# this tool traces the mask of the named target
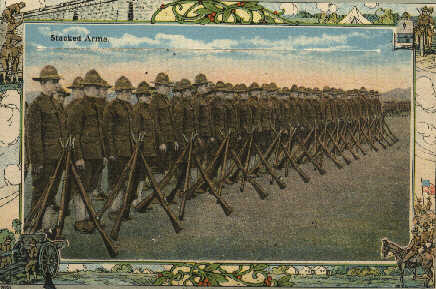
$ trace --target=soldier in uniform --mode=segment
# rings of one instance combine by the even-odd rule
[[[158,143],[158,138],[159,130],[155,121],[154,113],[151,106],[152,102],[152,95],[150,86],[146,81],[142,81],[134,92],[138,100],[138,101],[133,108],[133,133],[137,138],[142,133],[144,140],[140,149],[142,152],[148,164],[154,169],[159,161],[157,157]],[[135,175],[135,183],[132,187],[136,192],[138,198],[131,203],[134,206],[147,196],[143,195],[146,175],[144,166],[142,160],[138,159]]]
[[[82,99],[84,94],[83,89],[83,87],[81,83],[83,80],[83,78],[79,76],[74,79],[72,84],[66,88],[71,89],[70,97],[67,97],[64,102],[64,106],[67,108],[70,104],[70,103],[77,102]]]
[[[86,73],[85,77],[81,83],[84,88],[84,98],[71,107],[68,117],[68,125],[72,135],[75,140],[74,154],[75,164],[79,170],[79,174],[87,192],[91,192],[95,189],[96,183],[96,175],[100,172],[105,154],[105,142],[103,122],[97,103],[97,99],[101,85],[101,78],[96,70],[92,69]],[[90,233],[95,229],[95,225],[89,218],[86,209],[78,191],[78,187],[73,182],[72,189],[76,215],[75,230],[84,233]]]
[[[104,110],[104,114],[105,134],[108,140],[109,170],[109,184],[112,191],[118,181],[120,172],[125,168],[134,150],[134,141],[131,136],[133,132],[133,109],[130,103],[131,94],[134,88],[130,81],[125,76],[121,76],[115,83],[114,89],[116,93],[116,99],[107,105]],[[119,191],[110,211],[108,216],[112,219],[116,219],[120,213],[123,197],[123,193]],[[130,212],[130,204],[136,197],[136,186],[133,186],[128,198],[128,208],[125,212],[123,219],[128,219]]]
[[[34,279],[36,279],[37,278],[36,273],[39,249],[38,249],[36,240],[33,237],[30,242],[30,247],[27,251],[28,260],[26,265],[25,268],[27,280],[29,282],[31,281],[30,277],[31,271],[33,274]]]
[[[56,90],[57,98],[59,99],[63,106],[64,106],[65,100],[68,98],[69,94],[62,86],[58,85],[57,89]]]
[[[30,243],[30,247],[27,251],[28,258],[26,266],[25,265],[26,277],[27,281],[30,282],[31,280],[30,275],[32,271],[33,275],[34,279],[36,279],[37,278],[36,273],[36,269],[38,258],[38,249],[36,240],[32,238],[31,242]]]
[[[103,163],[100,169],[95,176],[96,180],[91,181],[96,184],[93,194],[97,200],[104,200],[106,197],[102,186],[103,176],[103,170],[108,164],[108,158],[109,156],[107,151],[106,144],[103,148],[104,150],[104,154]],[[107,104],[107,97],[108,91],[112,86],[108,82],[101,78],[101,85],[99,88],[99,93],[96,102],[97,110],[99,115],[99,119],[103,119],[104,110]],[[107,138],[107,137],[103,131],[103,138]],[[105,139],[104,143],[107,144],[107,139]]]
[[[30,160],[32,167],[32,188],[33,186],[31,206],[33,209],[40,199],[45,188],[49,181],[49,179],[54,172],[59,158],[63,149],[60,141],[64,141],[67,133],[66,126],[66,119],[62,103],[57,97],[56,91],[60,77],[55,67],[48,65],[41,70],[39,77],[34,77],[33,80],[40,82],[42,92],[32,103],[29,108],[28,121],[28,135]],[[47,202],[47,206],[51,206],[55,211],[57,208],[55,201],[56,190],[54,189],[49,196]],[[53,188],[57,188],[60,180],[55,180]]]
[[[2,267],[6,267],[11,264],[13,263],[12,254],[12,243],[11,245],[12,239],[11,235],[7,235],[5,240],[3,244],[2,245],[2,252],[5,253],[9,253],[12,255],[9,255],[5,257],[2,258]]]
[[[171,83],[167,74],[161,72],[156,77],[154,82],[156,91],[153,92],[152,103],[151,103],[156,125],[159,129],[158,139],[159,149],[159,157],[161,161],[159,163],[161,172],[164,173],[169,167],[170,151],[179,151],[179,144],[176,139],[174,128],[174,122],[172,112],[171,103],[169,97],[171,90],[172,83]]]
[[[193,97],[193,89],[191,83],[188,79],[183,79],[175,83],[174,91],[174,95],[177,96],[177,100],[174,106],[174,111],[173,115],[176,128],[175,130],[177,142],[180,143],[181,148],[186,148],[185,139],[190,140],[196,127],[196,123],[192,95]],[[186,176],[187,162],[183,162],[177,171],[176,186],[168,196],[166,201],[172,202],[175,196],[177,195],[181,198],[181,193],[183,190]],[[194,165],[191,161],[191,166],[195,166]],[[175,155],[176,159],[179,156]]]
[[[24,127],[24,147],[25,151],[24,170],[24,178],[26,178],[27,177],[29,168],[31,163],[30,160],[30,151],[29,132],[29,106],[27,101],[25,101],[25,108]]]
[[[407,253],[403,260],[404,263],[408,262],[411,259],[419,254],[419,249],[423,246],[420,235],[417,225],[414,225],[411,232],[412,236],[407,247],[406,246],[406,251]]]
[[[225,131],[228,135],[228,133],[233,133],[235,132],[237,127],[236,126],[237,119],[236,118],[236,109],[235,104],[233,98],[233,86],[231,83],[227,83],[219,90],[222,90],[223,94],[223,104],[225,111]]]
[[[25,2],[18,2],[20,3],[15,3],[8,6],[5,9],[2,13],[2,22],[10,22],[11,18],[15,17],[16,15],[21,13],[21,9],[22,9],[26,6]]]
[[[249,98],[248,89],[245,84],[238,84],[234,86],[235,97],[235,101],[237,101],[237,110],[238,114],[237,118],[239,121],[239,132],[242,139],[246,139],[251,131],[251,127],[253,120],[249,103],[248,104]]]
[[[198,133],[198,138],[200,142],[200,152],[203,156],[203,160],[207,160],[209,148],[213,147],[215,143],[215,139],[213,134],[212,111],[209,101],[210,92],[208,88],[208,80],[204,74],[199,74],[195,76],[195,82],[194,84],[197,88],[197,92],[194,101],[194,105],[196,120],[196,129]]]

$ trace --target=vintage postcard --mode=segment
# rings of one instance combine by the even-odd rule
[[[2,15],[1,126],[2,165],[4,177],[0,193],[2,229],[0,233],[0,281],[6,286],[23,284],[56,288],[64,285],[123,286],[172,285],[199,286],[358,287],[434,287],[435,159],[435,88],[434,5],[365,3],[321,3],[223,2],[218,0],[122,1],[66,1],[5,3]]]

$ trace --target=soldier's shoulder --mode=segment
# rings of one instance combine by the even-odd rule
[[[47,96],[43,94],[39,94],[33,101],[30,105],[30,106],[34,105],[38,105],[42,103],[47,102]]]

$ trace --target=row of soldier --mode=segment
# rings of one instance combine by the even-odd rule
[[[191,137],[195,134],[200,143],[198,152],[206,163],[225,135],[232,134],[234,147],[240,145],[251,134],[255,135],[260,147],[266,150],[275,132],[288,132],[292,128],[298,128],[301,134],[308,134],[312,127],[342,126],[363,121],[367,123],[382,119],[382,108],[377,91],[362,89],[345,91],[327,87],[321,90],[294,86],[280,89],[273,83],[260,85],[253,83],[248,87],[244,84],[212,83],[202,74],[197,75],[193,83],[186,79],[172,83],[166,73],[158,73],[153,87],[144,81],[135,88],[125,76],[118,78],[113,88],[117,97],[112,102],[107,101],[110,85],[94,70],[88,71],[84,78],[77,77],[68,88],[72,90],[69,97],[59,85],[61,77],[53,66],[47,65],[34,80],[40,82],[42,92],[30,105],[25,119],[26,135],[25,142],[27,161],[32,167],[32,208],[36,205],[42,194],[61,154],[66,138],[71,135],[74,139],[73,161],[79,170],[87,192],[98,191],[101,181],[103,168],[107,165],[110,191],[116,186],[121,171],[127,166],[140,135],[143,139],[141,150],[155,171],[163,176],[177,159],[179,154],[188,144]],[[71,189],[76,213],[75,230],[89,234],[95,228],[78,193],[77,185],[73,184]],[[143,199],[145,173],[143,167],[139,166],[135,174],[132,193],[127,197],[130,205]],[[109,217],[114,220],[120,214],[123,196],[118,194],[109,211]],[[182,190],[184,174],[182,169],[177,175],[175,192]],[[55,193],[51,193],[48,203],[56,211]],[[124,211],[123,219],[130,219],[130,207]],[[376,127],[367,126],[366,135],[371,135]],[[132,92],[137,98],[137,103],[132,107],[131,102]],[[235,179],[227,179],[227,183],[234,183]],[[107,197],[101,192],[100,199]],[[212,178],[216,176],[216,168]]]

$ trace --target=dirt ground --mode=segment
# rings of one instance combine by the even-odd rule
[[[379,153],[371,151],[365,156],[338,170],[331,161],[326,160],[327,175],[321,176],[308,164],[302,166],[312,179],[308,184],[303,183],[295,171],[291,170],[286,182],[287,187],[283,190],[269,184],[269,178],[263,177],[257,179],[269,193],[267,200],[261,200],[249,184],[241,194],[239,185],[227,186],[223,191],[223,197],[233,207],[233,213],[227,217],[211,195],[201,195],[188,202],[182,232],[175,234],[167,215],[158,204],[145,213],[133,213],[133,219],[122,224],[119,243],[120,251],[118,259],[191,260],[249,260],[253,261],[284,260],[288,261],[307,260],[361,260],[380,261],[380,240],[385,237],[404,245],[408,243],[409,191],[409,153],[410,119],[406,117],[396,117],[387,121],[400,142],[384,150],[380,147]],[[62,250],[63,259],[110,259],[97,231],[90,235],[79,234],[74,231],[72,217],[66,217],[64,233],[71,246]],[[27,179],[25,204],[28,210],[31,186]],[[106,231],[110,232],[113,223],[105,218]],[[174,212],[178,212],[178,205],[170,205]]]

